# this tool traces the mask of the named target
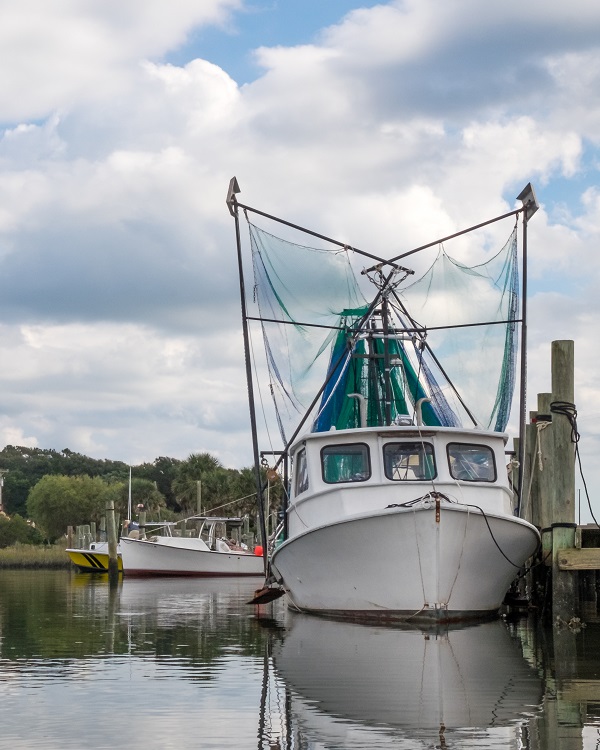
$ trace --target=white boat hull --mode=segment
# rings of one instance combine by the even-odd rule
[[[496,612],[518,570],[537,548],[539,536],[534,527],[517,517],[488,514],[484,517],[479,511],[464,506],[443,504],[439,507],[395,508],[357,516],[309,530],[282,544],[274,553],[272,567],[297,608],[304,611],[353,617],[384,617],[417,620],[453,621],[490,615]]]
[[[264,572],[263,558],[249,553],[221,552],[206,549],[200,540],[180,538],[158,538],[148,540],[128,538],[121,539],[121,551],[124,574],[128,576],[219,576],[261,576]]]

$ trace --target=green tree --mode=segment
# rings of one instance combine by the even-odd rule
[[[0,513],[0,548],[10,546],[18,542],[26,544],[39,544],[43,543],[43,538],[39,531],[31,524],[18,514],[10,517]]]
[[[190,454],[186,461],[182,461],[177,467],[176,474],[172,484],[172,489],[177,501],[184,512],[193,513],[197,509],[198,482],[201,482],[202,505],[203,509],[217,505],[222,496],[224,481],[221,472],[226,471],[218,459],[208,453]]]
[[[134,476],[154,482],[156,487],[165,499],[167,507],[179,512],[181,508],[172,489],[172,483],[176,476],[178,467],[182,462],[181,460],[162,456],[157,458],[151,463],[144,463],[133,468]]]
[[[146,479],[133,478],[131,483],[132,507],[133,515],[135,515],[137,505],[143,504],[148,514],[148,518],[159,519],[166,506],[165,498],[156,488],[153,482]],[[129,482],[119,482],[110,485],[107,489],[107,493],[106,497],[113,499],[117,513],[123,518],[127,518],[129,497]]]
[[[20,446],[7,445],[0,452],[0,468],[7,470],[3,492],[3,501],[6,511],[10,514],[17,513],[26,514],[26,504],[29,491],[43,476],[50,475],[79,476],[83,475],[109,477],[113,480],[126,480],[130,468],[123,462],[105,459],[99,460],[65,449],[61,451]]]
[[[79,476],[73,477],[61,475],[56,476],[46,475],[30,490],[27,502],[28,513],[48,539],[53,541],[65,533],[67,526],[85,524],[91,521],[98,522],[105,509],[107,486],[100,477]]]

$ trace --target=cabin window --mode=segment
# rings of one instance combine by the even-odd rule
[[[448,443],[447,450],[451,477],[458,480],[465,481],[494,482],[496,478],[496,469],[493,451],[488,446],[480,445],[456,443]]]
[[[295,494],[296,496],[306,491],[309,487],[309,480],[307,466],[306,453],[306,449],[301,449],[296,455],[295,486]]]
[[[436,477],[436,468],[433,447],[430,443],[400,442],[384,444],[383,450],[385,475],[389,479],[396,481],[415,481],[431,480]]]
[[[368,446],[364,444],[347,444],[343,445],[326,446],[321,450],[323,480],[328,483],[355,482],[365,481],[370,478],[371,474],[369,451]]]

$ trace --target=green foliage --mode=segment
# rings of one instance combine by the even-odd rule
[[[0,453],[0,468],[9,470],[4,477],[3,500],[7,513],[31,517],[50,539],[64,534],[67,526],[98,521],[108,499],[112,499],[121,518],[127,515],[129,467],[125,462],[93,459],[66,449],[59,451],[8,445]],[[197,510],[198,486],[200,481],[202,511],[221,513],[225,515],[249,515],[253,518],[257,512],[254,468],[232,469],[223,467],[217,458],[208,453],[191,454],[185,461],[164,456],[132,468],[132,505],[134,510],[139,503],[144,503],[149,518],[172,520],[175,513],[194,514]],[[277,483],[270,488],[270,508],[278,508],[281,496],[281,485]],[[90,500],[88,488],[95,488]]]
[[[65,449],[61,451],[8,445],[0,451],[0,469],[8,470],[4,477],[3,502],[6,512],[10,514],[16,513],[25,514],[27,510],[27,500],[29,492],[45,475],[57,475],[74,477],[83,475],[109,477],[113,480],[126,481],[130,469],[123,461],[99,460]]]
[[[151,463],[145,463],[133,468],[133,474],[139,478],[146,479],[154,483],[157,489],[165,499],[167,507],[173,510],[181,510],[174,493],[172,489],[172,483],[176,476],[178,467],[182,464],[182,460],[166,457],[158,457]]]
[[[166,507],[165,499],[161,493],[157,490],[153,482],[146,479],[132,478],[131,486],[132,504],[133,516],[137,505],[143,504],[148,514],[148,518],[158,519],[162,517],[162,512]],[[107,486],[105,497],[113,500],[115,509],[118,515],[124,519],[128,517],[129,487],[129,482],[119,482]]]
[[[65,533],[67,526],[85,524],[91,521],[98,522],[105,509],[107,488],[106,483],[98,477],[80,476],[75,477],[50,475],[42,478],[30,491],[27,502],[27,512],[45,534],[48,539],[53,540]]]
[[[226,473],[219,460],[207,453],[190,454],[187,460],[182,462],[178,465],[174,479],[172,483],[172,488],[179,504],[186,513],[193,513],[197,510],[198,486],[200,481],[201,498],[203,510],[214,506],[223,495],[226,483],[224,472]]]
[[[253,517],[257,509],[255,472],[252,466],[240,470],[224,468],[216,458],[207,453],[190,455],[186,461],[180,463],[173,485],[173,489],[182,508],[190,515],[196,512],[197,502],[198,482],[201,483],[202,512],[214,512],[226,515],[249,515]],[[282,495],[281,483],[277,482],[269,488],[269,499],[271,508],[279,508]],[[261,469],[262,483],[266,485],[266,473]]]
[[[24,518],[17,514],[10,518],[2,514],[0,517],[0,548],[8,547],[18,542],[25,544],[39,544],[43,543],[43,538],[39,531],[32,524],[27,522]]]

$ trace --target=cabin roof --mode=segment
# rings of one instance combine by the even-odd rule
[[[381,427],[354,428],[343,430],[331,430],[323,432],[316,432],[306,433],[293,443],[290,449],[291,454],[297,449],[300,444],[313,441],[330,443],[339,440],[344,443],[350,438],[357,443],[374,435],[386,438],[407,438],[407,439],[432,437],[438,435],[446,437],[456,436],[457,440],[464,441],[488,442],[502,440],[505,445],[508,440],[508,434],[479,428],[461,428],[440,426],[412,425],[392,425]]]

